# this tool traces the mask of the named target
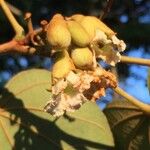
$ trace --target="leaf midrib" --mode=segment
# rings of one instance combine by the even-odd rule
[[[44,110],[32,107],[9,107],[11,108],[1,109],[0,113],[1,111],[3,113],[4,112],[8,112],[8,110],[19,110],[17,109],[24,110],[33,111],[37,111],[45,113]],[[97,123],[95,122],[81,117],[69,114],[72,118],[73,117],[78,120],[89,123],[96,126],[104,131],[105,131],[105,129]],[[1,113],[0,114],[1,116]]]

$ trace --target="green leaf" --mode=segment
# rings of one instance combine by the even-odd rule
[[[51,88],[51,77],[50,72],[45,70],[39,69],[33,69],[20,73],[14,77],[8,82],[3,90],[0,95],[0,146],[5,150],[10,150],[13,148],[17,150],[23,149],[28,150],[34,150],[32,149],[41,150],[41,149],[48,150],[57,150],[61,149],[66,150],[74,150],[78,149],[85,150],[96,150],[105,149],[110,147],[114,145],[113,139],[107,120],[105,116],[95,103],[89,102],[83,105],[80,109],[73,113],[66,114],[65,116],[58,119],[54,118],[49,114],[43,111],[43,107],[50,98],[51,94],[46,90]]]
[[[150,94],[150,68],[148,71],[147,83],[149,91]]]
[[[108,105],[104,111],[105,115],[106,115],[113,133],[115,141],[115,150],[149,150],[150,148],[150,120],[148,115],[144,114],[141,110],[130,103],[126,100],[114,100],[113,102]]]

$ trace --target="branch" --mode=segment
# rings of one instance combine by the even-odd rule
[[[9,8],[13,13],[14,14],[18,16],[22,16],[23,15],[22,11],[17,8],[11,4],[7,2],[6,3]]]
[[[43,46],[35,47],[31,47],[27,45],[23,45],[18,42],[18,41],[17,41],[14,40],[10,41],[6,43],[0,45],[0,54],[3,53],[18,53],[28,55],[35,55],[47,57],[50,57],[50,53],[51,53],[49,49],[47,47]]]
[[[120,62],[123,63],[128,63],[137,64],[141,65],[150,66],[150,59],[137,58],[125,56],[121,56],[121,58]]]
[[[107,4],[99,18],[102,20],[103,20],[108,13],[109,13],[113,3],[113,0],[107,0]]]
[[[114,91],[125,98],[133,104],[138,107],[145,113],[149,115],[150,115],[150,105],[144,103],[130,95],[120,88],[118,87],[113,89],[115,90]]]
[[[29,48],[29,46],[24,46],[26,45],[21,44],[21,42],[14,40],[12,40],[10,41],[0,45],[0,53],[15,52],[23,53],[27,53]]]
[[[16,20],[9,8],[4,0],[0,0],[0,4],[5,14],[12,26],[16,33],[15,39],[16,37],[16,39],[20,39],[24,38],[24,29],[22,27]]]

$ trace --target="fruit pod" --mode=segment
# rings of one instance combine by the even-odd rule
[[[73,20],[79,23],[82,21],[85,16],[81,14],[74,14],[76,15],[72,15],[71,18]]]
[[[92,67],[93,61],[93,55],[89,48],[87,47],[85,48],[77,48],[72,50],[71,55],[71,59],[72,57],[73,62],[77,68],[82,69],[88,69]]]
[[[48,26],[47,31],[47,39],[50,45],[56,49],[61,49],[59,50],[66,48],[70,45],[71,41],[71,36],[66,24],[66,23],[63,16],[60,14],[56,14],[51,20]]]
[[[115,34],[115,32],[113,31],[105,24],[97,18],[92,16],[85,16],[80,23],[88,33],[90,36],[90,37],[94,38],[96,33],[96,29],[97,31],[98,29],[104,32],[107,36],[111,36]]]
[[[64,78],[70,71],[75,69],[75,67],[70,57],[69,56],[68,52],[65,50],[66,51],[58,52],[55,54],[54,63],[52,67],[52,75],[53,79],[57,79]]]
[[[90,37],[84,28],[77,22],[72,20],[68,20],[67,23],[69,31],[70,31],[73,43],[77,45],[78,46],[82,47],[86,47],[90,42]]]

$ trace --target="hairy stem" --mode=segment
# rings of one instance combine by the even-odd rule
[[[150,115],[150,105],[144,103],[130,95],[122,89],[120,87],[116,87],[115,89],[114,87],[114,91],[125,98],[136,106],[140,108],[143,112],[149,115]]]
[[[24,38],[24,30],[20,24],[18,23],[10,10],[7,5],[5,1],[4,0],[0,0],[0,4],[4,12],[12,26],[16,33],[16,34],[15,38],[18,39]]]
[[[150,66],[150,59],[137,58],[125,56],[121,56],[121,58],[120,62],[125,63],[130,63],[137,64],[141,65]]]

